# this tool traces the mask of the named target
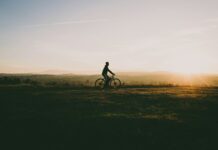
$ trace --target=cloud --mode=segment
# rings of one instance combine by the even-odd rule
[[[110,20],[107,19],[89,19],[85,20],[75,20],[67,21],[57,22],[42,24],[38,24],[26,25],[22,27],[31,27],[29,28],[33,27],[37,27],[52,26],[66,25],[77,24],[84,24],[91,23],[106,22]]]

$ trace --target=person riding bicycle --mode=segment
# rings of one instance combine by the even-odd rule
[[[106,87],[107,87],[110,80],[110,78],[107,74],[109,71],[112,75],[116,75],[107,67],[109,66],[109,62],[106,62],[106,63],[102,72],[102,76],[104,77],[105,81],[104,89]]]

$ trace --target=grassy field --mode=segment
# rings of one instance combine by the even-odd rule
[[[0,84],[0,101],[1,119],[0,126],[2,139],[1,143],[2,150],[9,149],[34,149],[38,150],[71,149],[80,149],[109,150],[113,149],[124,150],[128,149],[141,150],[149,149],[184,150],[210,150],[218,148],[217,140],[218,136],[218,88],[214,87],[199,87],[185,86],[181,87],[177,86],[161,86],[126,87],[116,90],[97,90],[92,87],[60,86],[55,85],[49,86],[44,86],[29,82],[31,84]]]

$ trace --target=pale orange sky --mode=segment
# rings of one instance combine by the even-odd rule
[[[39,0],[35,1],[31,0],[0,0],[0,72],[8,72],[13,73],[20,72],[40,72],[46,70],[57,70],[74,72],[79,73],[100,73],[105,61],[111,62],[111,69],[115,71],[168,71],[188,73],[218,73],[218,15],[218,1],[214,0],[152,0],[107,0],[103,1],[97,0]]]

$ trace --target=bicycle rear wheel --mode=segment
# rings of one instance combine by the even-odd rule
[[[105,80],[101,78],[100,78],[96,80],[95,83],[95,88],[102,89],[104,88]]]
[[[121,86],[121,81],[117,78],[115,78],[111,80],[110,83],[110,87],[115,88],[120,88]]]

